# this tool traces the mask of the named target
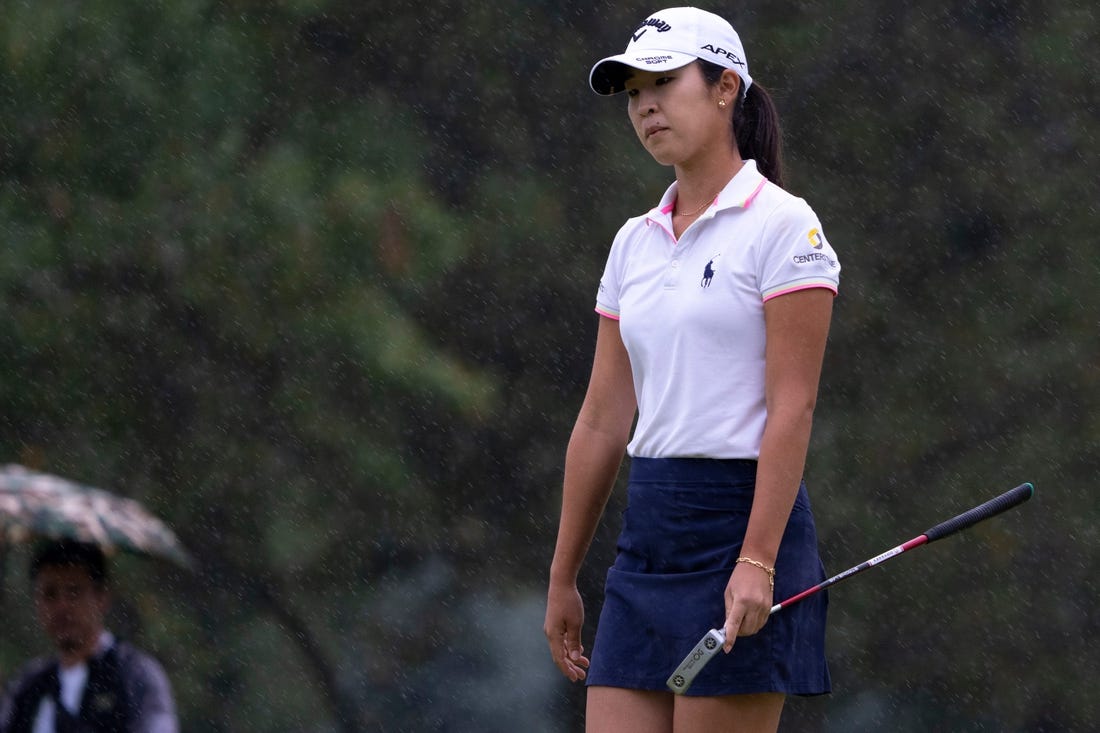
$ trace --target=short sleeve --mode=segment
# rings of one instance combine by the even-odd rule
[[[762,300],[767,300],[786,293],[809,288],[825,288],[837,293],[839,284],[840,265],[837,255],[827,240],[819,220],[807,203],[800,198],[792,198],[776,208],[766,222],[759,246],[759,281]]]
[[[601,315],[616,320],[620,318],[620,300],[621,285],[623,281],[623,269],[625,265],[624,226],[615,237],[606,262],[604,271],[601,277],[597,293],[595,311]]]

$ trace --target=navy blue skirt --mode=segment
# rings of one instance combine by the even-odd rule
[[[742,460],[633,458],[617,556],[607,575],[604,602],[591,655],[587,684],[650,690],[667,690],[666,679],[705,633],[724,624],[724,592],[740,551],[754,495],[756,461]],[[701,672],[686,694],[707,696],[767,692],[808,695],[830,692],[830,679],[824,653],[827,594],[823,591],[772,615],[758,634],[737,638],[731,654],[718,654]],[[805,484],[800,487],[776,560],[774,602],[779,602],[825,579]]]

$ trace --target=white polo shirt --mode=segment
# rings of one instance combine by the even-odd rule
[[[672,214],[678,187],[673,182],[658,206],[645,215],[628,220],[615,237],[597,295],[597,313],[620,321],[621,335],[629,354],[640,414],[627,452],[640,457],[758,458],[766,418],[764,368],[765,346],[764,301],[806,288],[825,288],[837,293],[840,267],[836,254],[825,239],[820,222],[807,203],[769,182],[749,159],[711,205],[676,241],[672,231]]]

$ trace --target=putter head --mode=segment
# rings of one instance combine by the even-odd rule
[[[673,693],[680,694],[686,692],[698,674],[710,659],[720,652],[725,641],[725,634],[723,629],[711,629],[706,634],[685,658],[668,679],[666,684]]]

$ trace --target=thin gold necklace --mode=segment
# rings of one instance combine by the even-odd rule
[[[721,190],[704,203],[704,204],[694,211],[689,213],[677,213],[672,216],[676,217],[689,217],[697,215],[710,205],[713,204]]]

